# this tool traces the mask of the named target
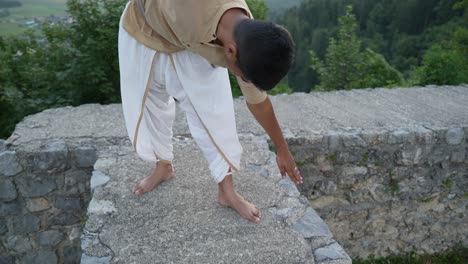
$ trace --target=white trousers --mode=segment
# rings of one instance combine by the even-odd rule
[[[186,115],[187,121],[191,134],[202,151],[209,164],[212,177],[218,184],[227,175],[238,170],[242,151],[236,130],[233,102],[227,70],[220,67],[214,68],[200,55],[187,51],[183,51],[171,54],[160,53],[148,48],[137,41],[122,28],[122,18],[127,9],[128,3],[120,20],[119,37],[119,57],[122,104],[126,127],[130,139],[139,157],[146,161],[153,162],[161,161],[168,163],[173,162],[172,129],[175,116],[175,98]]]

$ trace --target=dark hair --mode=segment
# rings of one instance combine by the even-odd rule
[[[246,79],[262,90],[268,91],[274,88],[288,72],[292,64],[294,55],[294,43],[289,32],[284,28],[271,22],[249,19],[244,19],[235,26],[234,33],[234,38],[237,48],[237,64]]]

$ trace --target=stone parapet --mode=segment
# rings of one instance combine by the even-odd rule
[[[330,131],[326,133],[296,136],[287,139],[304,177],[305,184],[300,188],[301,193],[307,196],[312,206],[326,222],[337,239],[352,256],[366,257],[371,254],[382,256],[412,251],[423,254],[433,254],[453,247],[458,243],[468,246],[468,155],[468,126],[460,127],[443,127],[421,126],[421,127],[389,129],[351,129],[347,131]]]

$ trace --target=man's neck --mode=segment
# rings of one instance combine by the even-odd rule
[[[216,43],[222,46],[225,43],[232,42],[233,40],[234,31],[235,27],[241,20],[249,18],[243,10],[239,8],[234,8],[226,11],[221,18],[218,26],[216,34],[217,34],[217,38]]]

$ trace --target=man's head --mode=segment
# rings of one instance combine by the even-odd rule
[[[294,55],[294,43],[288,31],[282,27],[271,22],[248,19],[243,19],[235,26],[233,35],[234,45],[225,49],[229,65],[228,66],[233,73],[252,83],[260,89],[265,90],[272,90],[276,85],[287,73],[292,64]]]

